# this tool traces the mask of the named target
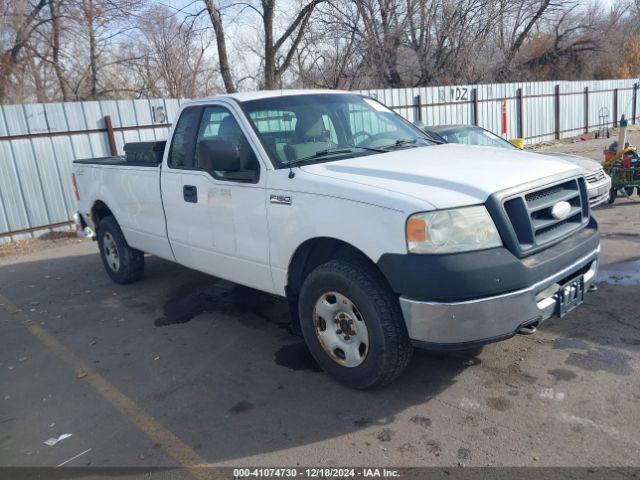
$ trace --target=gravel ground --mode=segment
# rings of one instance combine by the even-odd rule
[[[75,231],[51,231],[37,237],[14,241],[0,243],[0,257],[17,256],[25,256],[43,250],[69,244],[80,243],[87,240],[83,238],[79,238]]]

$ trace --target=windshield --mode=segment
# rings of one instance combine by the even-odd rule
[[[517,149],[517,148],[505,140],[489,131],[476,127],[462,127],[458,129],[451,129],[437,133],[449,143],[454,143],[495,147],[507,149]]]
[[[243,102],[242,106],[250,119],[264,146],[278,167],[285,167],[290,164],[315,163],[355,157],[432,144],[425,134],[398,115],[377,101],[354,94],[309,94],[276,97]]]

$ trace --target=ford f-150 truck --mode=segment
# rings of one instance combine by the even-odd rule
[[[467,349],[535,330],[540,323],[552,316],[562,316],[580,304],[595,279],[600,249],[596,221],[591,217],[585,179],[578,167],[562,160],[518,151],[435,143],[423,132],[374,99],[354,93],[330,91],[281,91],[241,93],[183,103],[167,142],[125,146],[126,156],[75,161],[74,178],[82,223],[94,229],[105,270],[115,283],[125,284],[142,278],[145,252],[236,283],[287,298],[294,329],[302,334],[314,358],[328,374],[355,388],[369,388],[388,383],[400,375],[410,361],[413,347]]]

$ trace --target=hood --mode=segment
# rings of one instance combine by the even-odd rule
[[[584,170],[584,173],[589,173],[598,170],[602,168],[601,164],[595,160],[586,157],[570,154],[559,152],[536,152],[544,155],[556,157],[563,160],[570,162],[580,167]]]
[[[581,173],[574,165],[549,157],[543,157],[538,154],[506,149],[455,144],[437,145],[399,150],[387,153],[304,166],[303,170],[308,173],[369,186],[415,198],[429,203],[437,208],[446,208],[483,203],[493,193],[547,177],[568,176]]]

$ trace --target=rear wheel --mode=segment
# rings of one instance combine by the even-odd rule
[[[101,258],[105,269],[107,273],[113,281],[119,284],[127,284],[138,280],[143,276],[144,270],[144,253],[138,250],[129,247],[119,226],[114,217],[109,216],[104,218],[99,222],[97,235]]]
[[[410,361],[412,349],[397,298],[376,269],[364,262],[352,260],[333,260],[317,267],[305,280],[301,289],[299,303],[302,332],[310,351],[323,370],[336,379],[354,388],[367,389],[390,383],[402,373]]]

